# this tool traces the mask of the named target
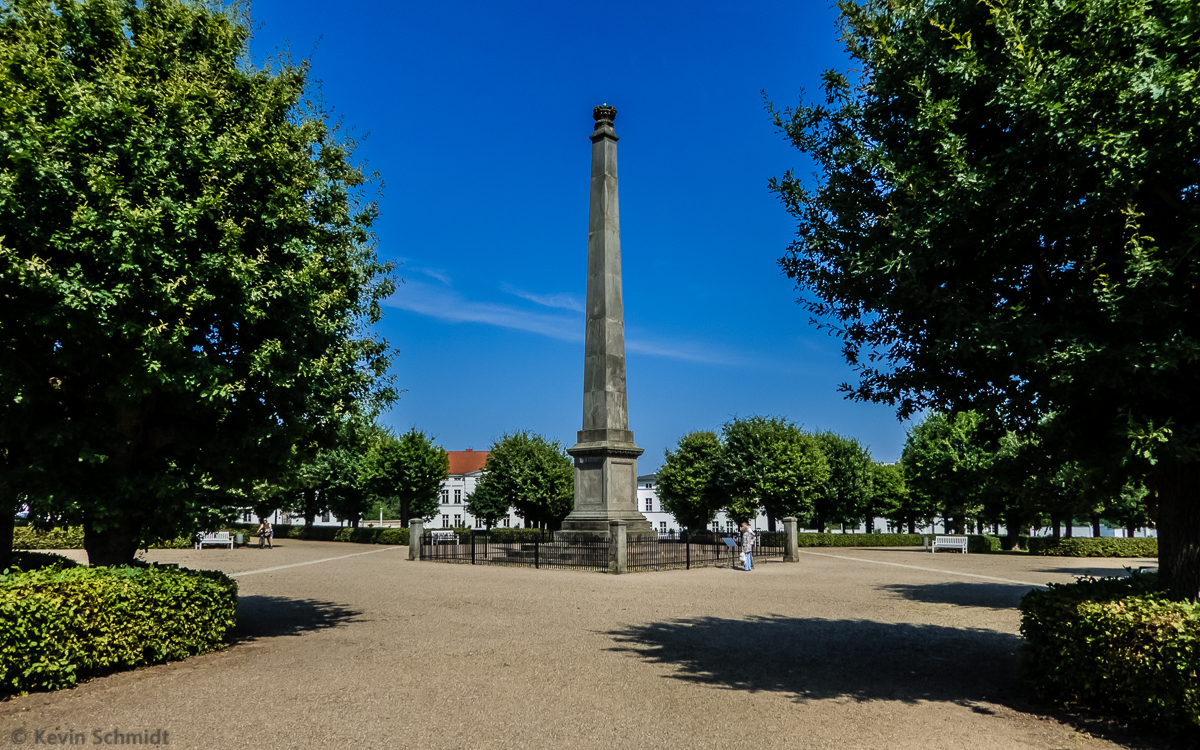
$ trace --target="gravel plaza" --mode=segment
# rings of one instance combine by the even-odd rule
[[[19,697],[0,703],[4,742],[28,746],[56,731],[67,737],[166,732],[171,747],[288,748],[922,748],[1145,748],[1133,735],[1097,722],[1056,716],[1022,699],[1015,678],[1020,596],[1036,584],[1071,581],[1076,575],[1112,575],[1155,561],[929,553],[914,549],[803,548],[799,564],[761,563],[753,573],[717,568],[621,575],[407,561],[407,548],[281,539],[275,549],[150,550],[148,560],[226,571],[240,581],[239,624],[231,647],[221,652],[97,679],[74,689]]]

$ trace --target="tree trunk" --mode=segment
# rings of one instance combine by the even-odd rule
[[[0,519],[0,572],[10,567],[12,563],[13,555],[13,544],[15,525],[14,509],[11,507],[7,507],[4,517]]]
[[[1073,532],[1074,520],[1073,518],[1069,518],[1066,523],[1065,538],[1073,538]]]
[[[1092,533],[1092,537],[1101,537],[1100,518],[1098,515],[1092,515],[1091,519]]]
[[[825,534],[825,519],[823,510],[818,506],[816,510],[816,519],[817,533]]]
[[[356,517],[351,520],[351,526],[356,529],[359,527],[360,519]]]
[[[1160,578],[1173,600],[1196,602],[1200,597],[1200,497],[1200,463],[1160,464],[1151,476],[1151,483],[1157,499],[1154,518],[1158,531]]]
[[[303,492],[304,516],[304,526],[309,527],[314,525],[316,512],[316,491],[313,489],[305,489]]]
[[[911,518],[908,521],[908,532],[911,536],[916,534],[916,523],[915,519]]]
[[[97,531],[92,521],[84,520],[84,547],[88,557],[89,565],[93,567],[127,565],[133,563],[140,540],[141,525],[132,519],[123,518],[115,525]]]
[[[776,520],[773,515],[768,515],[768,532],[776,532]]]
[[[1053,532],[1053,538],[1057,540],[1061,538],[1061,522],[1057,517],[1054,519]]]
[[[1127,536],[1129,538],[1133,538],[1135,534],[1136,528],[1136,523],[1131,522],[1126,526]]]
[[[1005,517],[1006,535],[1002,540],[1002,549],[1007,550],[1021,550],[1020,538],[1024,520],[1014,515]]]
[[[409,524],[410,516],[410,503],[408,499],[402,496],[399,498],[400,512],[400,519],[402,527],[407,528]]]

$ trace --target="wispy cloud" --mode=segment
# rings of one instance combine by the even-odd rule
[[[455,291],[417,282],[407,281],[384,303],[389,306],[449,322],[470,323],[480,323],[535,333],[564,341],[583,341],[583,322],[576,316],[555,315],[522,309],[511,305],[470,300]]]
[[[568,310],[576,312],[584,312],[584,303],[577,296],[569,293],[537,294],[520,289],[508,283],[504,283],[501,288],[505,292],[527,300],[543,306]]]
[[[567,308],[560,305],[545,305],[568,310],[563,313],[551,313],[527,309],[508,304],[471,300],[454,290],[438,285],[408,280],[384,303],[388,306],[448,322],[459,323],[477,323],[530,332],[565,342],[583,342],[584,324],[581,305],[576,308]],[[636,334],[626,337],[626,350],[630,353],[705,364],[751,364],[747,359],[699,342],[678,340],[668,341]],[[518,296],[540,304],[546,304],[529,296],[512,291]]]

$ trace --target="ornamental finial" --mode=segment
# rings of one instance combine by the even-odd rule
[[[606,103],[594,108],[593,112],[593,116],[596,121],[596,130],[606,125],[612,127],[617,111],[614,107],[610,106]]]

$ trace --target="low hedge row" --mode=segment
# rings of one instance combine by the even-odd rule
[[[64,549],[84,549],[84,531],[82,526],[52,528],[47,530],[28,526],[14,528],[13,550]],[[186,549],[194,546],[194,539],[187,537],[181,537],[171,540],[166,540],[150,545],[150,549]]]
[[[1037,697],[1101,712],[1117,714],[1133,722],[1200,735],[1200,604],[1170,601],[1158,588],[1157,574],[1136,574],[1125,578],[1082,579],[1072,584],[1051,584],[1046,591],[1032,591],[1021,600],[1021,632],[1026,641],[1020,663],[1023,678]]]
[[[401,527],[373,527],[363,526],[357,527],[286,525],[281,524],[272,526],[275,539],[284,538],[323,541],[333,541],[375,544],[407,545],[409,541],[409,529]],[[246,538],[257,535],[257,524],[235,524],[234,531],[246,534]]]
[[[1032,537],[1028,540],[1029,553],[1046,556],[1087,557],[1147,557],[1154,558],[1158,556],[1158,539],[1142,537],[1131,538],[1093,537],[1074,538]]]
[[[181,659],[220,648],[236,620],[237,582],[220,572],[148,567],[67,567],[54,565],[40,569],[0,575],[0,694],[67,688],[86,678],[120,669]]]

